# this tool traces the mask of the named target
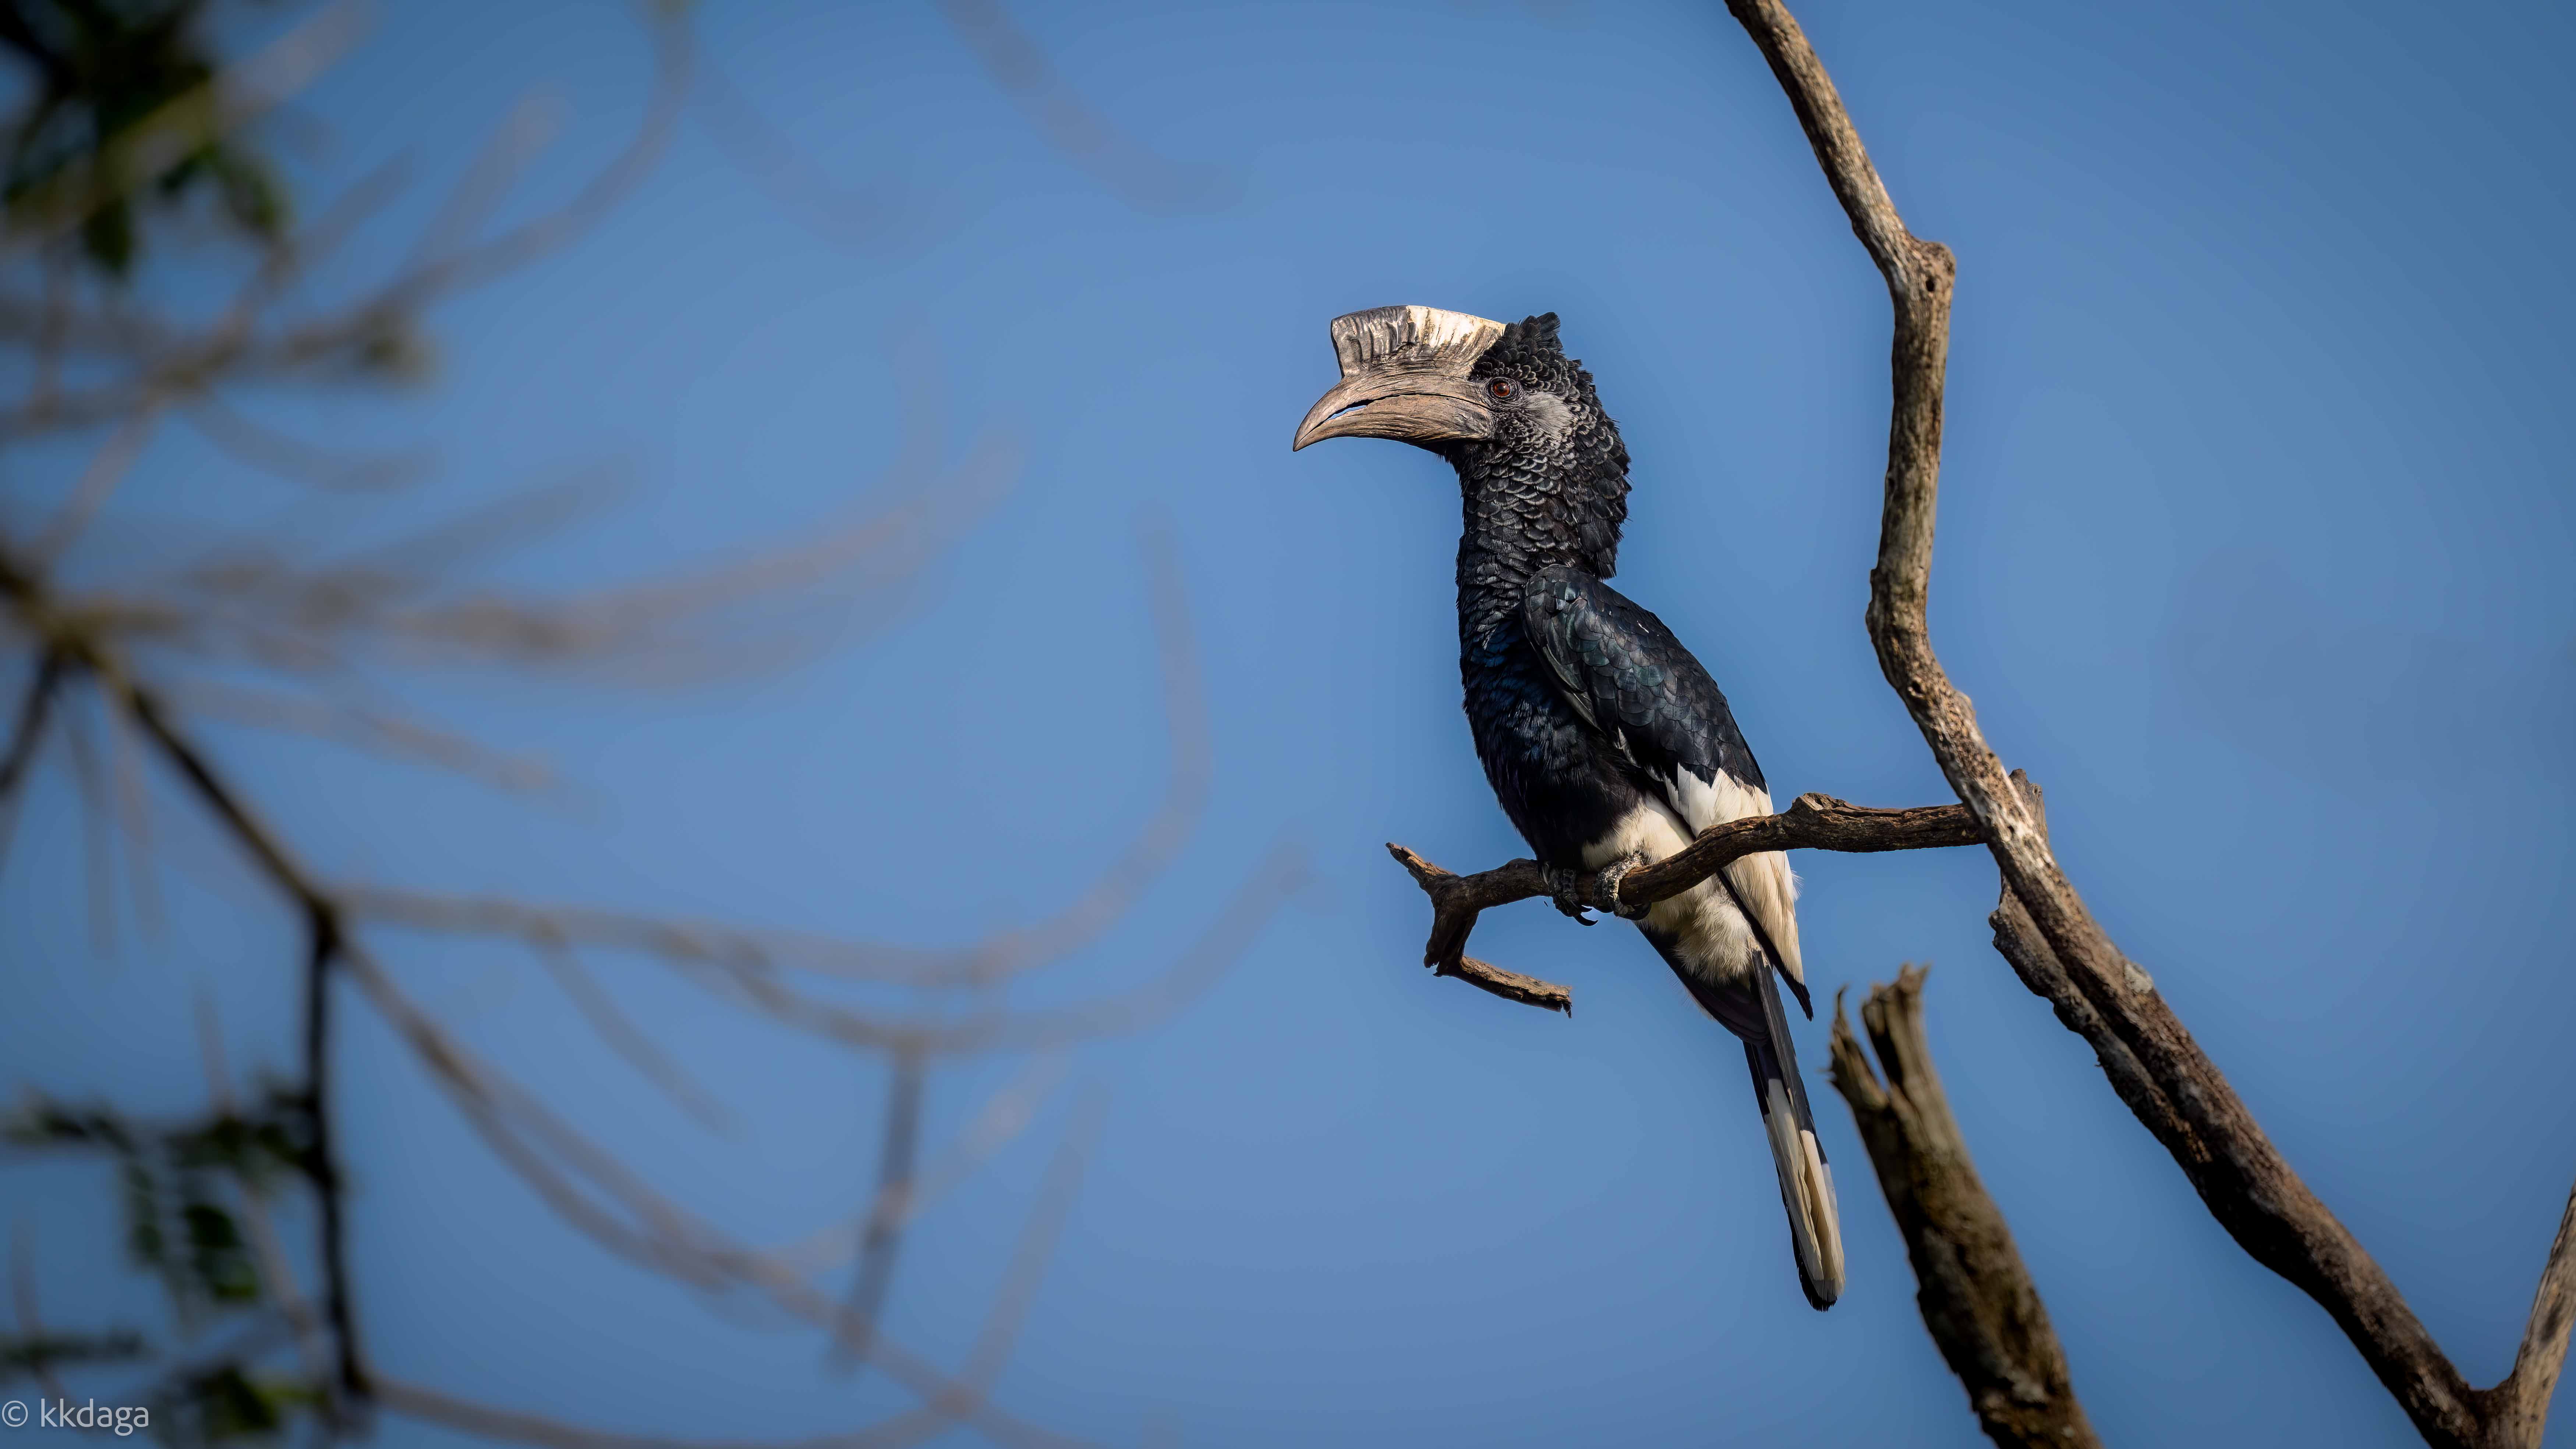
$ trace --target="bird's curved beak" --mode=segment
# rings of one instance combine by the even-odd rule
[[[1417,443],[1490,437],[1495,419],[1481,399],[1481,387],[1460,376],[1406,370],[1364,373],[1346,379],[1325,394],[1309,411],[1295,433],[1292,451],[1332,437],[1376,437]]]
[[[1333,321],[1331,331],[1343,378],[1306,413],[1293,438],[1292,451],[1329,437],[1386,437],[1416,444],[1491,437],[1495,421],[1478,385],[1467,376],[1478,359],[1503,335],[1503,325],[1485,318],[1421,306],[1394,306],[1348,314]]]

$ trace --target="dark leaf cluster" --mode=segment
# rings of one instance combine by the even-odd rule
[[[258,1373],[253,1367],[274,1331],[277,1308],[236,1206],[244,1195],[268,1199],[290,1182],[311,1182],[317,1163],[310,1106],[302,1094],[272,1085],[249,1104],[174,1123],[142,1123],[108,1106],[71,1104],[33,1096],[0,1125],[0,1136],[21,1147],[66,1150],[106,1157],[114,1166],[127,1250],[135,1265],[160,1280],[184,1336],[241,1321],[222,1353],[173,1372],[150,1395],[154,1433],[173,1445],[276,1436],[295,1414],[322,1403],[312,1384]],[[0,1381],[145,1358],[152,1352],[141,1333],[122,1329],[96,1334],[36,1333],[0,1341]]]
[[[210,7],[205,0],[0,0],[0,47],[20,63],[26,84],[22,106],[0,132],[0,192],[13,215],[33,210],[39,223],[58,217],[76,221],[81,257],[111,279],[129,276],[140,251],[139,211],[150,206],[175,207],[203,194],[212,196],[221,219],[247,237],[266,244],[281,238],[290,217],[286,191],[270,162],[216,125],[216,62],[204,35]],[[151,126],[169,126],[185,139],[169,151],[154,151],[132,144]]]
[[[272,1088],[246,1111],[224,1111],[173,1125],[140,1124],[105,1106],[74,1106],[39,1097],[29,1100],[5,1126],[6,1137],[19,1145],[87,1150],[106,1155],[115,1163],[128,1252],[137,1266],[161,1278],[183,1323],[212,1310],[256,1303],[263,1296],[258,1268],[222,1186],[228,1178],[240,1192],[267,1195],[284,1177],[309,1177],[313,1168],[311,1115],[298,1095]]]
[[[279,1436],[297,1412],[320,1410],[323,1400],[311,1386],[285,1379],[254,1376],[239,1363],[230,1361],[173,1383],[153,1406],[155,1432],[166,1443],[182,1447],[241,1439],[267,1439]]]
[[[143,1337],[133,1330],[116,1330],[104,1333],[89,1334],[36,1332],[0,1338],[0,1386],[25,1378],[40,1378],[64,1367],[124,1362],[141,1358],[147,1351]]]

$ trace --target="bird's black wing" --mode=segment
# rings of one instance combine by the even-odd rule
[[[1705,669],[1658,618],[1599,579],[1567,566],[1540,570],[1523,591],[1523,623],[1526,634],[1550,668],[1567,700],[1644,775],[1664,783],[1681,768],[1706,781],[1722,777],[1758,792],[1768,788],[1721,691]],[[1681,800],[1667,799],[1687,819]]]
[[[1558,565],[1538,572],[1523,590],[1523,630],[1547,665],[1565,699],[1633,767],[1641,787],[1654,791],[1693,834],[1742,816],[1771,813],[1768,787],[1717,683],[1656,616],[1582,570]],[[1752,855],[1719,873],[1725,887],[1761,935],[1766,954],[1811,1016],[1797,935],[1792,881],[1784,859]]]

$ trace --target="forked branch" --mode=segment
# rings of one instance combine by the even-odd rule
[[[2468,1446],[2536,1446],[2576,1311],[2576,1216],[2561,1222],[2513,1374],[2493,1390],[2474,1390],[2438,1347],[2391,1280],[2288,1165],[2238,1096],[2160,997],[2112,943],[2054,859],[2039,818],[1983,737],[1969,700],[1948,679],[1929,641],[1926,613],[1943,421],[1943,388],[1955,263],[1947,249],[1907,231],[1819,58],[1779,0],[1729,0],[1729,8],[1762,53],[1791,103],[1825,175],[1887,286],[1893,310],[1891,419],[1880,545],[1866,622],[1885,677],[1904,701],[1945,776],[1976,818],[2017,908],[1997,913],[2024,978],[2064,983],[2063,991],[2043,990],[2069,1025],[2093,1040],[2117,1089],[2174,1157],[2216,1218],[2252,1256],[2299,1287],[2326,1309],[2431,1444]]]
[[[1643,907],[1684,892],[1741,858],[1758,853],[1806,848],[1865,853],[1970,845],[1981,840],[1974,819],[1962,805],[1890,809],[1860,806],[1814,792],[1799,797],[1785,813],[1728,821],[1699,834],[1685,850],[1628,874],[1611,893],[1603,893],[1597,874],[1580,881],[1577,898],[1583,905],[1604,910]],[[1552,893],[1535,861],[1524,858],[1467,877],[1448,872],[1402,845],[1386,847],[1431,899],[1436,914],[1423,961],[1436,975],[1455,977],[1505,999],[1571,1014],[1571,991],[1564,986],[1515,973],[1463,954],[1467,940],[1482,910]]]

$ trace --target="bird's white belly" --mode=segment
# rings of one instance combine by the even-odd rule
[[[1760,958],[1758,939],[1720,881],[1714,876],[1684,892],[1653,904],[1643,925],[1673,939],[1677,956],[1705,980],[1720,984],[1748,984]],[[1632,853],[1641,853],[1648,862],[1664,859],[1686,847],[1693,834],[1661,803],[1649,801],[1628,813],[1608,834],[1584,847],[1585,868],[1595,870]]]

